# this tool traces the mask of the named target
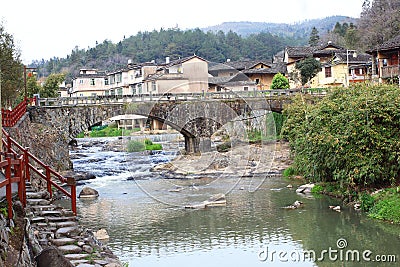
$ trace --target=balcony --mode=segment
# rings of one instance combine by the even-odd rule
[[[399,76],[399,65],[393,65],[389,66],[386,66],[381,68],[381,78],[388,78],[395,77]]]

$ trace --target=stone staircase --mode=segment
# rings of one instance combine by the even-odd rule
[[[50,251],[58,257],[71,263],[63,266],[97,267],[101,266],[112,267],[122,266],[116,256],[105,246],[94,237],[91,231],[82,228],[71,210],[62,208],[52,203],[50,199],[47,191],[36,192],[28,181],[26,186],[27,194],[26,216],[29,218],[31,229],[42,250],[36,258],[39,267],[40,258],[43,253],[44,260],[48,260]]]

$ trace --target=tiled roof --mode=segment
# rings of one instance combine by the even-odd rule
[[[367,51],[368,53],[372,53],[378,50],[385,50],[400,49],[400,35],[399,35],[395,37],[375,47],[375,48],[368,51]]]
[[[300,47],[292,47],[288,46],[290,47],[286,47],[286,53],[287,53],[289,57],[293,58],[298,57],[306,57],[311,56],[316,49],[315,47],[302,46]]]
[[[366,63],[372,60],[370,55],[365,53],[356,53],[356,57],[353,56],[353,53],[349,52],[348,56],[348,60],[349,64],[361,64]],[[347,53],[345,52],[336,52],[335,54],[335,58],[338,60],[335,62],[347,63]]]
[[[239,71],[252,68],[256,65],[259,64],[269,65],[272,63],[270,62],[258,60],[242,60],[240,61],[232,61],[224,63],[225,64]]]

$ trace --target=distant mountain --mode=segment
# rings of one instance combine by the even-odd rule
[[[358,19],[344,16],[332,16],[324,18],[308,20],[301,22],[291,24],[283,23],[252,22],[225,22],[221,24],[204,28],[201,29],[206,32],[210,31],[215,32],[222,31],[226,33],[230,31],[234,32],[244,37],[253,34],[264,32],[266,32],[283,37],[300,38],[308,38],[313,27],[316,27],[320,35],[332,30],[337,22],[342,23],[347,22],[348,24],[352,23],[356,24]]]

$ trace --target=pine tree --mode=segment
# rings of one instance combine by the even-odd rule
[[[316,27],[313,27],[309,38],[309,45],[312,46],[316,46],[320,43],[319,42],[320,39],[318,29],[317,31]]]

